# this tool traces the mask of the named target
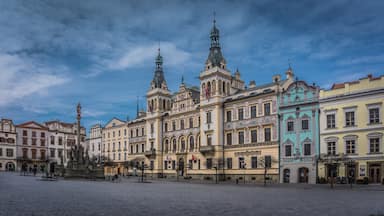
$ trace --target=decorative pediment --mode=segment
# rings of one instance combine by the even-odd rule
[[[26,122],[19,125],[17,125],[17,127],[26,128],[30,128],[43,130],[47,130],[48,128],[43,125],[38,123],[34,121],[29,121],[31,122]]]
[[[312,143],[312,140],[311,139],[307,137],[303,142],[304,143]]]
[[[103,127],[108,128],[109,128],[122,125],[123,124],[125,124],[125,121],[119,119],[115,117],[113,118]]]
[[[288,139],[282,144],[287,145],[293,145],[294,143],[289,139]]]

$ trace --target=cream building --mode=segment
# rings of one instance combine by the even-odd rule
[[[198,87],[188,86],[182,81],[177,92],[172,94],[168,88],[163,70],[163,59],[159,51],[156,61],[155,73],[147,94],[147,113],[126,124],[130,132],[127,164],[133,168],[128,173],[133,173],[144,164],[147,172],[155,176],[171,178],[189,178],[231,180],[263,181],[265,173],[273,182],[278,182],[279,174],[279,157],[278,108],[277,97],[280,91],[293,82],[293,73],[288,70],[286,79],[282,80],[279,75],[272,77],[272,82],[258,86],[253,80],[247,88],[238,70],[234,74],[228,69],[220,47],[219,32],[214,22],[210,35],[211,45],[204,69],[199,75],[200,83]],[[114,119],[103,130],[103,144],[107,151],[107,144],[111,145],[111,137],[105,138],[108,128],[113,128],[111,124],[115,123],[115,128],[125,125],[123,121]]]
[[[49,161],[56,164],[61,165],[62,163],[66,166],[68,161],[70,157],[69,156],[71,147],[77,144],[77,123],[70,123],[62,122],[58,120],[48,121],[43,124],[48,128],[48,152],[47,156]],[[81,127],[80,132],[80,143],[85,146],[86,131],[84,127]]]
[[[383,120],[384,112],[383,106],[384,98],[384,76],[378,77],[373,77],[369,76],[353,82],[349,82],[338,84],[334,84],[330,90],[320,90],[320,151],[319,176],[326,179],[332,176],[341,178],[346,177],[352,177],[352,182],[367,177],[370,183],[378,183],[383,182],[384,176],[383,134],[384,132]]]
[[[0,124],[0,171],[15,171],[16,169],[16,136],[17,138],[15,125],[14,125],[12,120],[8,119],[1,119]]]
[[[128,151],[127,152],[128,140],[128,129],[127,124],[125,121],[115,118],[113,118],[103,127],[102,132],[102,153],[103,157],[102,162],[103,160],[106,166],[105,171],[106,175],[115,174],[115,173],[120,174],[126,174],[124,162],[127,161],[127,157]]]

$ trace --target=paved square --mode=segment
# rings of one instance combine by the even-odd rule
[[[32,215],[76,215],[366,215],[384,213],[384,188],[376,191],[364,189],[347,189],[331,190],[326,187],[294,187],[270,186],[266,188],[256,186],[183,183],[156,181],[149,183],[138,183],[133,180],[124,180],[119,183],[86,181],[78,180],[61,180],[52,182],[40,181],[40,177],[20,176],[15,173],[0,173],[0,215],[21,215],[25,216]]]

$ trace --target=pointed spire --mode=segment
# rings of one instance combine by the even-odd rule
[[[217,66],[221,68],[224,67],[225,67],[225,60],[221,52],[220,39],[220,34],[219,30],[216,26],[216,15],[214,12],[213,26],[210,33],[210,42],[211,40],[210,47],[210,52],[208,58],[206,62],[207,66],[210,65],[213,67]]]
[[[155,60],[156,67],[155,70],[154,77],[152,81],[151,86],[153,88],[166,88],[166,82],[164,77],[163,66],[163,58],[161,55],[160,48],[160,44],[159,42],[158,54]]]

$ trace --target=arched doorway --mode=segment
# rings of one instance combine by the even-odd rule
[[[5,169],[7,170],[5,171],[15,171],[15,164],[13,162],[10,162],[6,163]]]
[[[283,183],[290,183],[290,170],[288,169],[284,169],[283,174]]]
[[[185,175],[184,174],[184,160],[185,159],[181,158],[180,157],[178,167],[178,172],[180,173],[177,173],[181,176]]]
[[[298,172],[299,178],[298,176],[299,182],[300,183],[308,183],[308,175],[309,171],[308,168],[304,167],[300,167],[302,168],[299,168]]]

